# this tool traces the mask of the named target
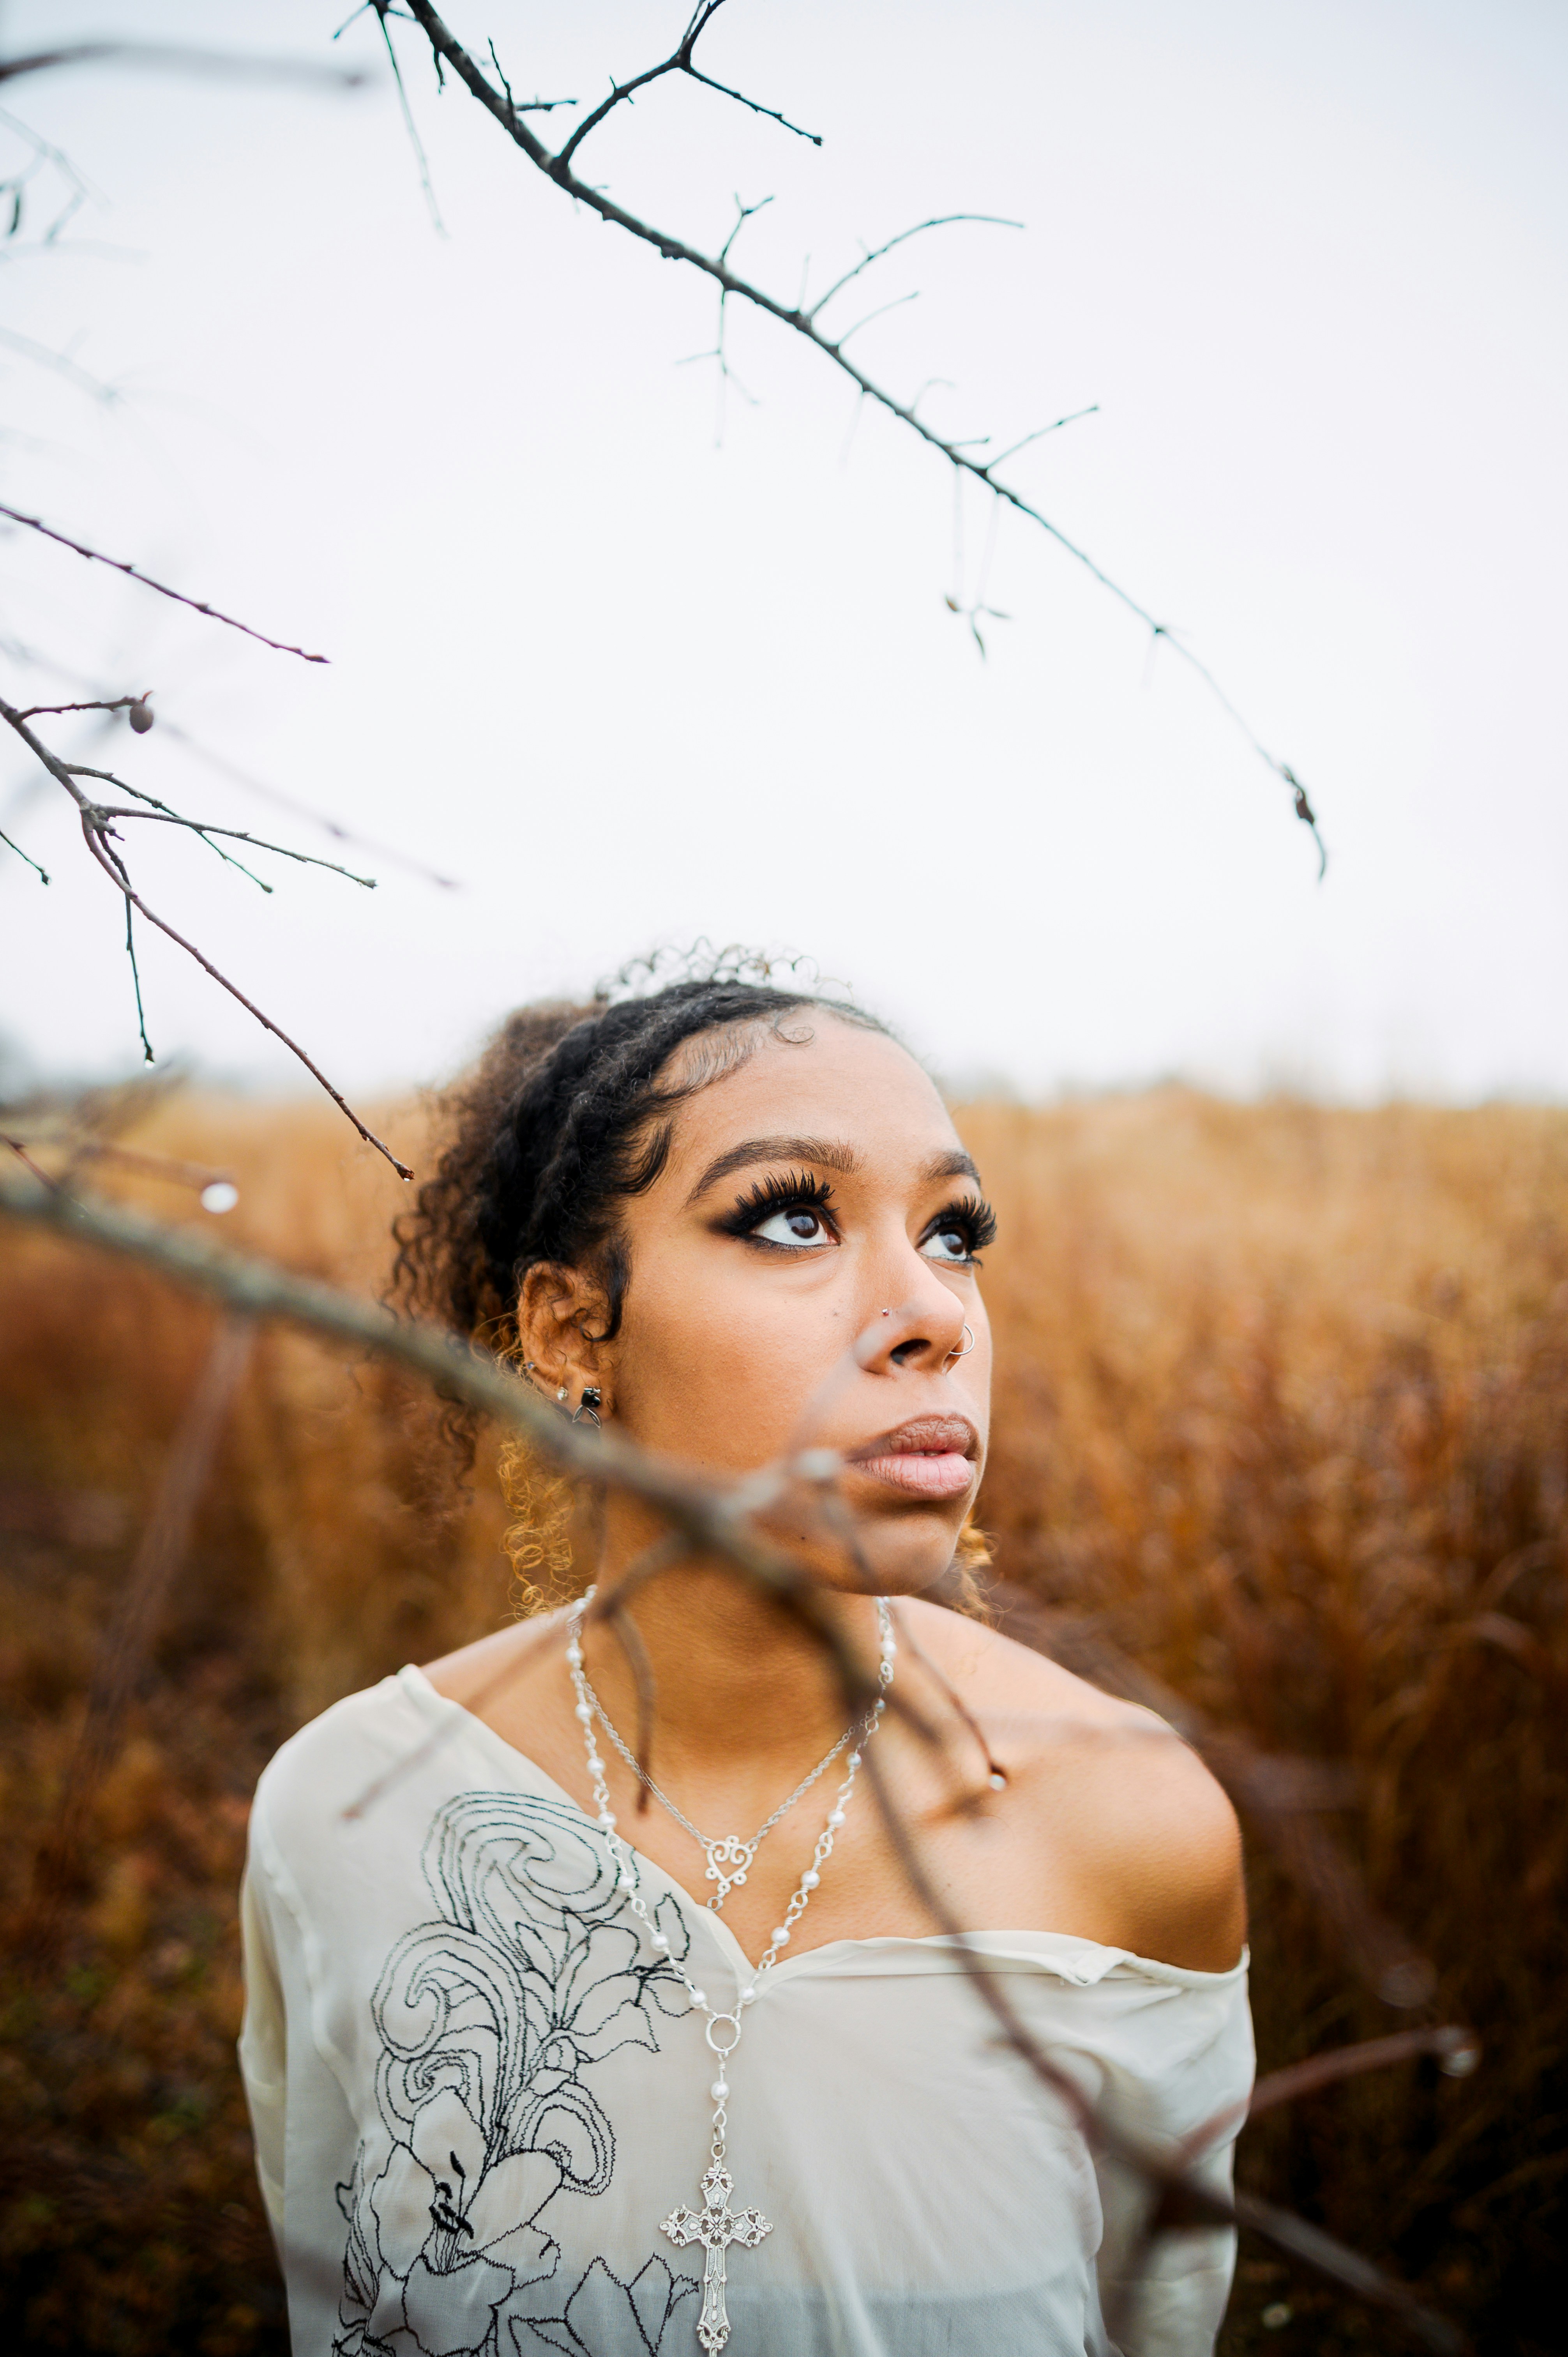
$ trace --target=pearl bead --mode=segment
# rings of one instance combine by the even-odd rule
[[[708,2002],[704,1992],[700,1989],[689,1986],[689,1993],[692,2004],[698,2008],[705,2007]]]
[[[596,1751],[587,1754],[587,1766],[591,1774],[596,1774],[602,1771],[605,1763],[601,1755]]]
[[[650,1944],[657,1951],[661,1953],[668,1952],[670,1945],[669,1938],[662,1932],[655,1931],[650,1935]]]
[[[634,1878],[628,1873],[622,1873],[618,1878],[617,1887],[620,1891],[627,1892],[634,1890],[636,1886]]]
[[[830,1826],[836,1828],[842,1826],[845,1821],[844,1812],[841,1808],[836,1808],[829,1813],[827,1822]]]
[[[848,1754],[847,1766],[851,1769],[857,1769],[861,1761],[861,1753],[857,1749]]]
[[[776,1927],[771,1936],[771,1945],[781,1946],[788,1943],[791,1935],[789,1928],[783,1926]]]
[[[590,1705],[585,1701],[577,1704],[575,1707],[575,1715],[585,1725],[591,1722],[594,1715]]]
[[[722,2077],[712,2083],[709,2093],[714,2103],[722,2103],[727,2098],[729,2088],[727,2083]]]
[[[739,2004],[744,2007],[751,2006],[757,1999],[757,1992],[755,1986],[750,1986],[740,1994]]]
[[[582,1648],[575,1641],[568,1645],[566,1652],[566,1658],[569,1664],[574,1667],[581,1666],[583,1659]]]
[[[814,1870],[809,1870],[801,1876],[801,1888],[808,1891],[815,1889],[820,1884],[820,1875]]]
[[[1005,1775],[999,1771],[991,1774],[988,1780],[990,1789],[995,1792],[1005,1790],[1007,1781]]]

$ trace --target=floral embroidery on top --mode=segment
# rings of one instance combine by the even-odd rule
[[[597,2196],[610,2185],[616,2156],[615,2134],[585,2074],[628,2043],[660,2051],[655,2018],[685,2015],[690,2003],[669,1960],[646,1961],[605,1847],[568,1803],[507,1792],[467,1792],[444,1806],[433,1821],[421,1861],[438,1913],[403,1936],[387,1961],[371,2003],[381,2046],[375,2093],[382,2133],[360,2142],[351,2179],[337,2190],[349,2229],[335,2357],[527,2357],[546,2347],[585,2357],[660,2352],[671,2316],[699,2287],[655,2256],[628,2283],[596,2258],[575,2283],[557,2282],[562,2255],[545,2212],[561,2193]],[[675,1958],[684,1959],[690,1932],[669,1895],[656,1911]]]

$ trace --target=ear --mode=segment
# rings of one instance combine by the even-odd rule
[[[611,1413],[609,1360],[613,1355],[601,1340],[609,1318],[609,1305],[603,1285],[585,1272],[561,1264],[539,1263],[528,1268],[520,1293],[516,1322],[524,1362],[532,1361],[539,1383],[553,1394],[565,1388],[568,1405],[576,1405],[585,1385],[597,1385],[603,1396],[602,1414]]]

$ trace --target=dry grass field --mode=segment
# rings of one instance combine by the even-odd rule
[[[1062,1616],[1066,1641],[1158,1680],[1225,1743],[1278,1764],[1249,1809],[1257,2016],[1263,2068],[1426,2019],[1472,2024],[1484,2059],[1466,2080],[1410,2062],[1273,2112],[1242,2139],[1242,2175],[1418,2282],[1493,2357],[1560,2350],[1568,2224],[1568,1984],[1562,1941],[1568,1846],[1568,1113],[1533,1109],[1327,1111],[1288,1102],[1242,1108],[1177,1091],[1042,1111],[981,1104],[960,1117],[1003,1220],[985,1282],[999,1339],[995,1450],[982,1511],[1004,1577]],[[282,2352],[285,2340],[231,2057],[240,2004],[233,1908],[250,1785],[272,1747],[306,1716],[407,1658],[429,1658],[509,1609],[500,1504],[486,1461],[468,1505],[449,1512],[416,1447],[417,1410],[400,1381],[279,1329],[260,1336],[112,1764],[52,1881],[37,1872],[136,1544],[214,1327],[211,1313],[140,1273],[16,1230],[0,1232],[0,1937],[9,1941],[0,2070],[0,2311],[7,2347],[148,2356]],[[227,1168],[242,1189],[226,1235],[299,1269],[374,1290],[398,1188],[328,1109],[168,1099],[127,1140]],[[1225,2347],[1326,2356],[1410,2347],[1404,2332],[1245,2247]],[[1378,1994],[1376,1964],[1303,1884],[1303,1828],[1330,1835],[1381,1911],[1434,1965],[1431,1998],[1402,2011]],[[169,1218],[200,1218],[188,1195],[136,1180],[134,1197]],[[417,1148],[418,1121],[392,1114],[392,1135]]]

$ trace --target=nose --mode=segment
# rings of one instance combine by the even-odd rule
[[[932,1272],[904,1301],[873,1310],[863,1327],[855,1346],[855,1360],[865,1371],[890,1373],[905,1369],[940,1373],[972,1345],[972,1335],[966,1332],[962,1303]]]

